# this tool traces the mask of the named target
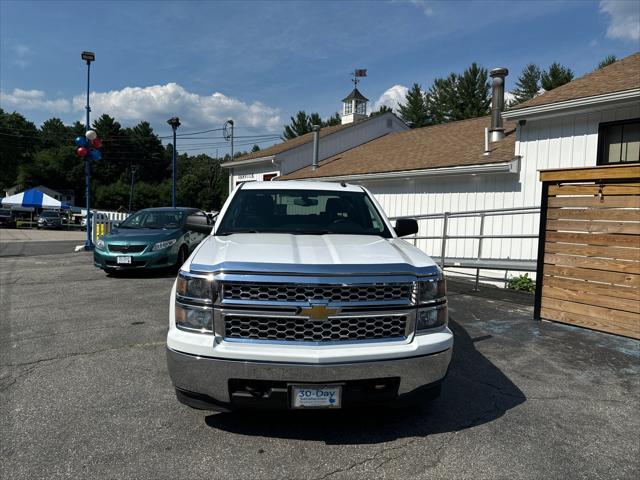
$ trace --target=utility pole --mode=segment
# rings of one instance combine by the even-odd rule
[[[230,153],[232,162],[234,158],[234,122],[231,118],[223,125],[223,136],[225,140],[230,141],[231,149]]]

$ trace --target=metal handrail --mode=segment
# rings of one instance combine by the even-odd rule
[[[416,246],[418,240],[441,240],[440,264],[443,269],[445,268],[446,252],[447,240],[468,239],[478,239],[477,257],[468,259],[480,262],[482,256],[483,240],[488,239],[523,239],[538,238],[538,234],[520,234],[484,235],[485,218],[489,217],[507,215],[527,215],[540,213],[540,207],[536,206],[530,207],[516,207],[496,209],[478,210],[455,212],[446,212],[433,214],[398,216],[389,217],[390,220],[406,219],[425,220],[443,220],[442,234],[439,236],[423,236],[415,235],[410,238]],[[480,234],[462,235],[448,235],[449,220],[453,218],[464,218],[467,217],[480,217]],[[509,270],[509,261],[513,261],[513,259],[505,259],[505,263],[502,268],[496,265],[495,269],[505,270]],[[476,277],[475,288],[477,291],[480,277],[480,268],[476,268]]]

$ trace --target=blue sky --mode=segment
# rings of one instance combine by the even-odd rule
[[[237,126],[253,133],[271,132],[279,134],[291,115],[301,108],[327,116],[340,109],[340,99],[350,91],[349,71],[367,67],[369,75],[360,86],[373,105],[393,104],[414,81],[427,88],[435,77],[459,72],[474,61],[486,67],[505,66],[510,70],[507,89],[514,83],[523,66],[530,61],[545,67],[557,60],[581,75],[591,70],[607,53],[623,57],[640,49],[640,3],[632,0],[507,2],[403,0],[377,1],[273,1],[195,2],[167,1],[37,2],[1,0],[0,5],[0,107],[19,111],[38,124],[54,115],[69,123],[83,118],[86,67],[79,58],[81,50],[94,50],[98,59],[92,66],[92,103],[94,114],[110,113],[126,126],[147,119],[162,136],[169,132],[164,120],[178,114],[183,122],[183,131],[220,127],[226,118],[233,117]]]

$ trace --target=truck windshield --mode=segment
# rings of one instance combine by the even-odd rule
[[[215,235],[227,235],[235,233],[280,233],[317,235],[332,234],[376,235],[388,238],[392,236],[368,195],[364,192],[305,190],[248,189],[239,191],[233,198]]]

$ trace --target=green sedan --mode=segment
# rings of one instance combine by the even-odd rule
[[[179,268],[198,244],[206,237],[206,233],[199,233],[186,228],[187,218],[204,217],[195,220],[204,225],[213,223],[205,213],[197,209],[189,208],[165,208],[142,209],[114,227],[111,232],[98,240],[95,245],[94,256],[94,265],[108,272],[117,270],[171,268]]]

